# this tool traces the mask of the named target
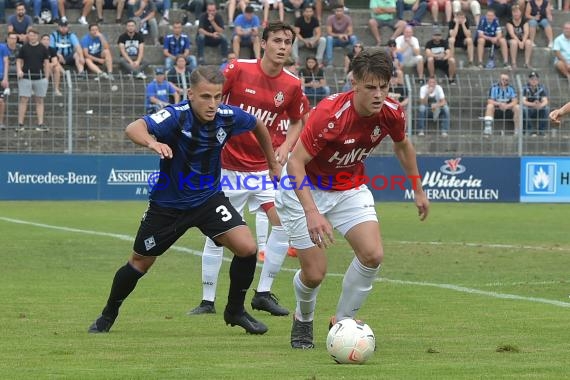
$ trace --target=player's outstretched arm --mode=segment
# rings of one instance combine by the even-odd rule
[[[294,190],[302,206],[305,213],[309,235],[313,243],[321,248],[325,248],[334,243],[334,238],[332,226],[324,216],[320,214],[308,186],[296,187]],[[314,158],[309,154],[302,143],[298,143],[295,147],[287,163],[287,174],[291,177],[291,181],[297,184],[303,183],[307,175],[305,165]]]
[[[290,122],[289,128],[288,128],[285,142],[279,147],[275,150],[275,156],[281,165],[284,165],[287,161],[289,152],[298,140],[300,134],[303,127],[303,123],[302,119],[296,120],[291,119]]]
[[[415,149],[409,139],[406,137],[402,141],[394,143],[394,148],[395,154],[399,161],[407,177],[411,182],[414,193],[416,206],[418,210],[418,215],[422,221],[427,218],[429,211],[429,201],[422,187],[421,179],[417,165],[416,154]]]
[[[276,160],[271,141],[271,137],[264,123],[259,119],[257,119],[256,126],[252,131],[255,135],[263,151],[265,156],[268,163],[270,177],[279,179],[281,174],[282,165]]]
[[[159,154],[161,159],[167,158],[168,159],[172,158],[173,154],[172,149],[166,144],[158,142],[148,131],[146,123],[143,119],[138,119],[128,125],[125,131],[127,137],[135,143],[139,145],[147,147],[152,150]]]

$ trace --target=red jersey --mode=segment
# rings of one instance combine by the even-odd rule
[[[296,120],[301,119],[303,114],[308,111],[303,102],[303,94],[300,81],[298,77],[286,70],[282,70],[276,77],[271,77],[265,74],[260,66],[260,60],[240,60],[229,63],[224,71],[226,79],[223,89],[225,103],[239,107],[252,114],[265,123],[272,138],[273,147],[280,146],[275,142],[284,141],[279,135],[283,136],[289,125],[289,118]],[[249,132],[231,138],[226,144],[222,154],[222,167],[226,169],[247,172],[267,170],[268,166],[264,155],[253,133]]]
[[[313,109],[299,139],[307,151],[313,158],[306,166],[306,172],[313,185],[325,190],[346,190],[357,187],[361,184],[350,180],[364,175],[364,159],[368,157],[385,136],[389,135],[394,142],[401,142],[405,137],[405,113],[398,103],[390,98],[386,98],[380,112],[369,117],[359,116],[354,108],[353,103],[354,91],[337,94],[324,99]]]
[[[284,128],[278,131],[272,135],[272,142],[274,149],[280,146],[285,142],[287,133],[290,123],[288,116],[286,114],[286,118],[284,122]],[[303,108],[305,112],[309,112],[311,106],[308,99],[303,92]],[[292,151],[294,147],[294,143],[290,150]]]

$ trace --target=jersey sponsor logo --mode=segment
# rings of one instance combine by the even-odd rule
[[[227,136],[227,133],[221,128],[219,128],[217,132],[216,137],[220,144],[223,144]]]
[[[371,154],[375,147],[371,147],[370,149],[363,148],[355,148],[348,152],[342,155],[338,150],[329,158],[328,162],[331,163],[336,162],[336,168],[342,167],[351,166],[356,162],[362,161]]]
[[[156,246],[156,244],[154,236],[150,236],[150,237],[144,240],[144,243],[146,251],[149,251]]]
[[[150,118],[157,124],[159,124],[171,116],[170,112],[168,110],[164,109],[161,110],[151,115]]]
[[[191,131],[182,130],[181,132],[187,137],[190,138],[192,138],[192,134]]]
[[[379,132],[381,131],[379,126],[375,126],[375,127],[371,135],[371,141],[374,142],[379,138],[381,133]]]
[[[256,93],[257,92],[253,89],[247,88],[245,89],[245,93],[247,93],[255,95]]]
[[[284,103],[285,97],[282,91],[279,91],[274,97],[274,102],[276,107],[279,107]]]
[[[344,142],[345,145],[349,144],[353,144],[355,143],[355,139],[351,138],[352,139],[346,139]]]
[[[254,116],[262,121],[267,126],[272,126],[278,115],[278,113],[272,112],[259,108],[249,105],[244,109],[245,104],[240,104],[240,108],[245,110],[248,113]]]

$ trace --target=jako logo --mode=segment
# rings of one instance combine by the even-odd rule
[[[355,143],[355,139],[346,139],[344,142],[345,146],[347,144],[351,144]]]

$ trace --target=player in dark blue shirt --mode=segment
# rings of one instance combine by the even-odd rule
[[[145,116],[126,127],[126,135],[136,144],[147,147],[160,155],[160,172],[148,182],[152,185],[149,206],[142,219],[133,247],[133,252],[128,262],[116,272],[107,303],[101,314],[88,330],[92,333],[104,333],[109,331],[118,315],[121,304],[135,288],[138,281],[152,266],[157,257],[161,255],[191,227],[198,227],[206,236],[235,253],[230,268],[230,287],[224,319],[227,324],[241,326],[250,334],[264,334],[268,328],[246,312],[244,306],[245,295],[254,277],[257,248],[253,237],[245,222],[226,197],[219,186],[221,171],[220,157],[223,146],[232,135],[252,131],[258,140],[268,162],[271,176],[279,176],[281,167],[275,159],[270,136],[263,122],[237,107],[221,104],[224,76],[217,68],[203,66],[193,71],[190,77],[189,101],[169,106],[154,114]]]

